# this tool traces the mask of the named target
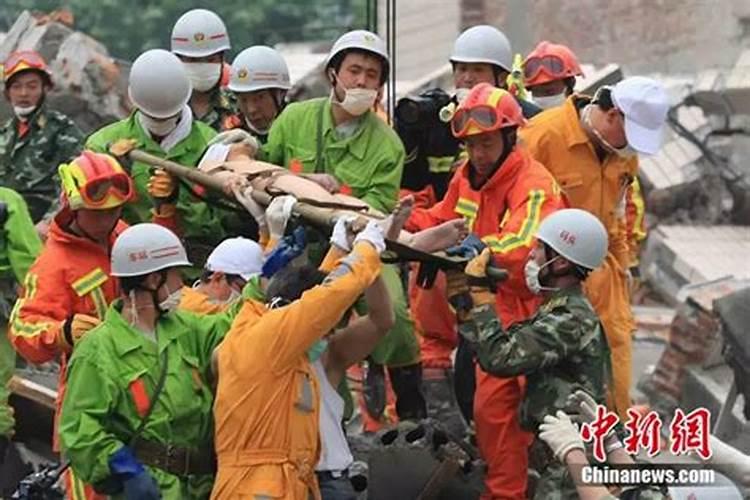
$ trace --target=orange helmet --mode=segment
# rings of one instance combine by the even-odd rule
[[[107,154],[95,153],[91,151],[83,151],[79,156],[69,163],[59,165],[58,170],[62,185],[64,199],[72,210],[82,209],[105,210],[123,205],[134,197],[134,189],[132,180],[115,158]]]
[[[530,87],[583,74],[576,56],[567,46],[560,44],[555,44],[545,41],[541,41],[537,46],[529,55],[524,62],[524,78],[526,87]]]
[[[24,71],[36,71],[41,73],[47,84],[52,85],[52,76],[46,63],[39,53],[31,50],[24,50],[11,53],[5,61],[3,65],[3,81],[7,87],[12,77]]]
[[[520,126],[525,122],[521,108],[514,97],[508,91],[495,87],[488,83],[480,83],[473,87],[456,111],[451,122],[452,134],[459,139],[508,127]]]

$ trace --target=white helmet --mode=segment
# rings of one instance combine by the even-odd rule
[[[234,92],[251,92],[266,89],[280,89],[287,90],[291,88],[289,72],[286,62],[280,53],[274,49],[266,46],[254,46],[243,50],[237,55],[232,63],[228,89]]]
[[[261,273],[264,260],[263,251],[259,244],[252,240],[240,237],[226,239],[217,246],[208,257],[204,268],[209,271],[238,275],[247,280]]]
[[[346,33],[336,40],[331,49],[326,60],[325,68],[328,69],[336,55],[344,51],[352,49],[356,49],[370,52],[380,57],[383,62],[383,78],[387,79],[390,67],[390,60],[385,42],[377,35],[371,32],[364,30],[355,30]]]
[[[608,239],[606,229],[596,216],[584,210],[578,209],[563,209],[553,213],[543,220],[539,227],[536,237],[566,259],[589,270],[595,269],[601,265],[607,253],[608,247]]]
[[[171,51],[176,54],[189,57],[204,57],[231,49],[228,33],[225,24],[217,14],[209,10],[203,9],[193,9],[183,14],[174,25],[171,36]]]
[[[451,63],[485,63],[498,66],[507,72],[511,71],[513,58],[510,43],[507,37],[498,29],[488,25],[478,25],[465,30],[455,41],[453,52],[450,58]]]
[[[192,87],[182,63],[174,54],[162,49],[152,49],[141,54],[134,62],[130,71],[128,92],[131,100],[135,106],[149,116],[156,118],[166,118],[174,116],[181,111],[188,102],[192,92]]]
[[[127,277],[142,276],[154,272],[174,267],[191,266],[184,247],[177,236],[170,230],[157,224],[149,223],[142,223],[131,226],[121,233],[113,245],[111,257],[111,275],[118,277]]]

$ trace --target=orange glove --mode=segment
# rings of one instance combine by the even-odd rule
[[[492,256],[490,248],[485,248],[480,254],[469,261],[465,269],[465,274],[468,275],[471,283],[470,291],[474,307],[482,305],[490,304],[495,302],[495,297],[488,287],[482,286],[477,284],[487,279],[487,267],[489,266]]]
[[[60,340],[63,348],[70,351],[83,336],[87,332],[101,323],[100,319],[96,317],[84,314],[76,314],[64,321],[62,327],[63,335]]]
[[[162,202],[171,203],[176,200],[178,191],[178,185],[176,180],[172,175],[161,169],[157,169],[150,178],[147,187],[149,195],[157,200]]]

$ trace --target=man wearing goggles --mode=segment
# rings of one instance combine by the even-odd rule
[[[110,275],[110,250],[115,239],[126,226],[120,219],[123,205],[134,197],[133,182],[116,160],[108,155],[85,151],[70,163],[59,165],[63,196],[62,208],[51,222],[48,237],[41,253],[29,270],[24,281],[23,291],[14,308],[9,325],[9,336],[14,347],[28,361],[37,364],[59,359],[61,364],[58,392],[58,406],[62,400],[65,390],[64,377],[67,360],[79,339],[101,321],[108,305],[119,293],[118,281]],[[70,474],[66,478],[68,491],[85,491],[86,498],[94,498],[93,490]],[[57,450],[57,431],[52,439]]]
[[[613,372],[613,384],[610,405],[623,419],[630,404],[631,367],[632,361],[631,336],[634,326],[629,297],[627,269],[631,262],[624,207],[626,194],[638,172],[638,154],[655,154],[659,150],[669,105],[667,93],[660,83],[646,77],[630,77],[611,87],[601,87],[592,98],[576,94],[570,95],[562,106],[546,111],[530,122],[520,135],[535,159],[543,163],[557,179],[571,206],[589,211],[598,217],[608,230],[609,252],[602,266],[593,271],[585,283],[586,292],[602,322],[611,352]]]
[[[0,127],[0,176],[3,180],[3,186],[19,192],[27,203],[33,220],[38,226],[41,233],[45,233],[47,224],[37,224],[48,215],[52,215],[56,209],[57,192],[56,169],[59,164],[70,160],[80,151],[84,135],[70,118],[56,111],[48,109],[45,103],[46,96],[53,86],[51,72],[42,57],[34,51],[25,50],[12,53],[3,63],[4,94],[13,110],[13,116]]]
[[[455,173],[444,199],[430,209],[416,208],[406,224],[407,231],[419,231],[454,219],[463,218],[471,232],[482,240],[492,251],[496,264],[509,271],[509,278],[498,286],[496,308],[504,327],[532,316],[540,303],[539,297],[527,288],[524,276],[524,266],[534,245],[533,235],[543,217],[563,206],[558,186],[547,170],[523,149],[516,147],[516,132],[524,121],[521,109],[511,93],[482,82],[473,88],[457,110],[451,123],[452,133],[465,144],[468,157]],[[522,378],[497,378],[477,369],[477,388],[473,408],[480,451],[488,464],[485,498],[524,498],[526,489],[529,436],[520,429],[517,413],[524,383]],[[449,295],[453,295],[451,284],[456,281],[447,275]]]
[[[575,54],[565,45],[551,43],[543,40],[529,55],[524,62],[524,79],[526,88],[531,91],[535,103],[544,110],[561,105],[567,96],[572,95],[576,80],[576,76],[582,76],[583,74]]]

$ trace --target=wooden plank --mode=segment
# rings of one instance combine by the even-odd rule
[[[56,408],[57,391],[46,387],[42,385],[21,377],[14,374],[10,381],[9,386],[12,393],[40,404],[53,410],[57,409]]]

